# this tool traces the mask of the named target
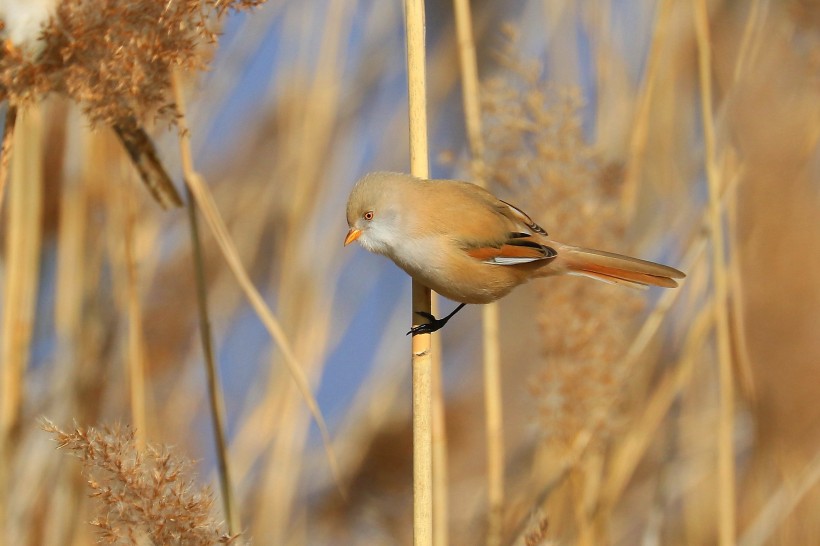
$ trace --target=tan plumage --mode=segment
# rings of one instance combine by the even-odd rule
[[[671,267],[618,254],[572,246],[555,241],[523,211],[499,199],[483,188],[466,182],[446,180],[421,180],[406,174],[376,171],[360,179],[351,192],[347,206],[348,233],[344,244],[357,240],[368,250],[388,257],[415,279],[451,300],[463,303],[488,303],[503,297],[515,287],[533,278],[564,274],[581,275],[612,283],[640,286],[676,287],[675,279],[685,277],[683,273]]]

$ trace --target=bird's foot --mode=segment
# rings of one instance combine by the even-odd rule
[[[447,323],[457,312],[463,308],[465,304],[461,303],[455,310],[445,317],[440,319],[435,318],[435,316],[427,312],[416,312],[416,314],[428,320],[427,323],[414,326],[411,329],[406,335],[412,335],[427,334],[435,332],[444,327]]]
[[[437,331],[444,327],[450,317],[448,317],[441,319],[436,319],[434,315],[424,312],[415,312],[420,316],[428,320],[428,322],[420,325],[413,326],[407,335],[429,334]]]

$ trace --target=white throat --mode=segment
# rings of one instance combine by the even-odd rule
[[[359,239],[360,244],[367,250],[374,253],[385,255],[389,257],[393,257],[396,251],[402,247],[402,235],[399,230],[394,225],[383,222],[374,222],[363,231]]]

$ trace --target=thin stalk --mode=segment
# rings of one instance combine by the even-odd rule
[[[13,145],[14,132],[17,116],[17,106],[10,105],[6,113],[0,152],[0,210],[2,206],[8,179],[8,167]],[[0,424],[0,491],[7,492],[8,469],[10,465],[10,457],[6,451],[8,444],[5,440],[6,428],[4,424]],[[6,525],[6,494],[0,494],[0,534],[5,535]],[[6,381],[6,365],[0,364],[3,379],[0,383],[0,387],[4,401],[12,387]],[[5,423],[6,417],[0,414],[0,423]],[[0,409],[4,414],[6,410]]]
[[[486,186],[486,176],[484,160],[484,143],[481,122],[480,90],[476,52],[472,26],[472,18],[469,0],[454,0],[454,8],[462,86],[462,98],[464,109],[467,134],[471,155],[472,173],[478,182]]]
[[[90,359],[85,358],[83,338],[87,318],[84,314],[89,276],[86,269],[91,266],[88,256],[89,227],[87,221],[89,211],[88,194],[89,179],[94,176],[107,177],[101,172],[102,156],[99,140],[110,136],[104,132],[93,133],[83,128],[69,129],[69,137],[80,143],[79,150],[81,167],[77,176],[65,176],[60,187],[59,222],[56,237],[56,252],[54,310],[54,327],[57,343],[56,354],[60,354],[55,373],[51,377],[52,391],[59,404],[48,412],[55,416],[71,416],[79,422],[87,422],[86,399],[82,377]],[[60,472],[57,478],[45,477],[54,492],[49,513],[56,523],[47,530],[44,544],[74,544],[83,520],[82,511],[87,497],[85,480],[77,474]],[[69,118],[68,127],[74,127],[73,119]]]
[[[2,323],[0,334],[0,435],[0,523],[0,533],[6,532],[8,502],[5,494],[9,489],[9,481],[12,477],[11,465],[14,449],[18,444],[14,439],[23,403],[25,370],[30,354],[30,345],[33,331],[39,269],[43,174],[43,145],[42,118],[39,105],[33,105],[22,114],[15,130],[15,114],[4,131],[2,162],[12,161],[4,259]],[[14,152],[9,158],[8,153],[13,145]],[[0,175],[5,176],[5,169],[1,169]]]
[[[283,265],[272,276],[271,288],[279,295],[276,311],[287,322],[291,341],[311,380],[321,377],[328,347],[334,331],[330,306],[334,298],[319,277],[331,275],[326,266],[333,253],[327,251],[309,272],[299,265],[304,259],[304,240],[310,230],[306,218],[315,217],[315,213],[332,192],[323,192],[321,172],[333,147],[333,138],[338,127],[342,76],[347,62],[344,45],[349,36],[354,5],[344,0],[331,0],[323,12],[304,7],[291,10],[287,17],[297,23],[289,27],[292,42],[299,45],[292,65],[299,74],[291,78],[278,78],[274,69],[268,97],[305,95],[304,102],[279,120],[292,136],[283,143],[282,156],[290,158],[285,165],[274,166],[272,178],[279,178],[278,169],[287,170],[290,183],[277,189],[278,198],[288,201],[288,206],[282,217],[277,242],[280,249],[276,262]],[[266,478],[261,486],[257,531],[262,531],[271,543],[283,543],[292,538],[294,516],[299,510],[298,498],[310,421],[301,409],[298,394],[284,373],[271,374],[265,396],[266,404],[281,405],[262,430],[275,431],[269,456],[264,457]],[[321,29],[318,45],[316,27]],[[334,244],[337,253],[342,249]]]
[[[120,216],[123,232],[123,266],[125,270],[125,296],[128,319],[128,347],[127,370],[129,381],[131,417],[135,432],[135,440],[137,448],[142,449],[146,446],[147,430],[145,384],[145,359],[143,343],[143,330],[142,325],[143,315],[139,297],[139,286],[137,263],[134,246],[134,200],[131,194],[133,189],[130,185],[122,184],[119,189],[120,196]]]
[[[502,393],[500,355],[499,328],[500,317],[498,303],[492,303],[482,308],[483,330],[483,342],[486,430],[487,468],[488,524],[487,546],[496,546],[501,544],[503,525],[504,493],[504,469],[505,463],[502,404]]]
[[[755,378],[744,321],[744,317],[748,317],[745,300],[747,294],[744,284],[745,279],[741,270],[742,264],[738,256],[729,262],[727,274],[732,287],[732,296],[729,302],[729,310],[730,330],[732,337],[732,345],[736,368],[737,381],[743,397],[754,404],[758,401],[758,388],[755,382]],[[727,222],[727,237],[731,240],[738,240],[738,227],[737,220],[739,195],[736,186],[724,192],[725,207]]]
[[[432,413],[432,354],[429,340],[422,339],[429,334],[415,335],[412,343],[413,423],[413,465],[414,545],[419,546],[427,546],[432,544],[433,521],[433,494]],[[412,303],[413,309],[429,309],[431,296],[430,290],[414,281]],[[412,325],[419,323],[415,318]]]
[[[2,139],[2,143],[0,146],[0,209],[2,208],[8,177],[9,158],[13,147],[13,142],[14,130],[16,123],[18,110],[16,106],[10,105],[6,113]]]
[[[446,418],[441,365],[440,336],[433,336],[431,348],[433,352],[434,360],[432,366],[433,372],[432,383],[433,395],[432,406],[433,429],[432,434],[433,468],[433,545],[438,546],[448,546],[448,523],[449,519],[448,466]],[[433,315],[438,311],[434,308]]]
[[[38,106],[32,106],[24,113],[14,134],[15,141],[15,152],[12,156],[9,207],[6,231],[4,294],[0,367],[2,371],[2,397],[0,401],[0,442],[7,443],[17,423],[23,402],[23,382],[25,368],[29,358],[30,344],[33,328],[39,267],[43,177],[42,166],[42,117]]]
[[[6,115],[0,151],[0,209],[3,202],[8,179],[8,171],[10,156],[13,146],[14,130],[17,117],[17,106],[9,106]],[[6,431],[6,411],[3,407],[0,417],[0,462],[0,491],[6,491],[7,487],[8,467],[10,462],[5,447],[9,444],[5,441]],[[1,371],[4,380],[0,382],[3,400],[12,399],[10,393],[13,388],[13,384],[7,381],[7,375],[12,371],[4,364]],[[0,533],[4,533],[6,526],[6,495],[0,493]]]
[[[217,464],[223,507],[226,516],[229,535],[237,535],[240,531],[241,527],[232,484],[226,436],[225,409],[222,386],[213,351],[213,342],[208,311],[206,286],[204,272],[204,262],[195,205],[190,189],[186,185],[186,202],[194,261],[196,293],[200,334],[208,386],[209,403],[216,446]]]
[[[499,332],[499,305],[494,303],[482,307],[484,383],[485,393],[487,468],[487,490],[488,504],[486,545],[491,546],[501,544],[504,496],[504,451]],[[475,45],[472,28],[472,18],[469,0],[454,0],[455,16],[462,84],[462,95],[468,140],[470,148],[472,172],[478,183],[485,187],[484,144],[481,123],[480,89]]]
[[[738,83],[746,71],[753,61],[759,49],[763,37],[762,30],[768,10],[768,2],[765,3],[761,0],[752,0],[750,3],[749,14],[743,32],[741,41],[733,74],[733,79],[734,83]]]
[[[647,62],[647,68],[637,100],[636,111],[632,132],[630,137],[624,184],[621,194],[621,199],[627,218],[633,217],[638,193],[639,177],[649,141],[649,125],[651,109],[656,85],[660,78],[661,58],[667,38],[670,33],[669,29],[672,21],[672,10],[674,3],[670,0],[660,0],[654,26],[653,35]]]
[[[728,290],[725,260],[724,235],[721,211],[721,184],[716,155],[711,75],[712,71],[708,12],[705,0],[693,0],[695,30],[698,50],[702,118],[709,199],[709,219],[712,253],[715,315],[716,321],[717,353],[719,372],[718,458],[717,464],[718,478],[718,506],[719,546],[728,546],[735,543],[736,532],[735,469],[733,441],[734,417],[734,394],[728,311]]]
[[[734,353],[736,359],[738,382],[746,398],[754,402],[758,395],[753,372],[744,322],[746,316],[745,303],[746,292],[743,285],[744,278],[740,271],[741,263],[737,259],[731,261],[728,268],[729,279],[733,288],[729,314]],[[763,30],[768,9],[768,1],[751,0],[748,17],[745,24],[733,74],[733,85],[740,85],[749,68],[753,65],[765,36]],[[736,240],[737,226],[738,197],[737,184],[730,184],[724,191],[729,240]],[[742,179],[742,173],[736,173],[729,181],[736,181]]]
[[[430,546],[433,542],[432,394],[433,358],[431,347],[431,336],[427,334],[412,336],[413,426],[413,495],[414,545],[419,546]],[[429,177],[427,130],[425,51],[425,17],[423,0],[404,0],[407,52],[409,137],[411,174],[424,179]],[[421,318],[416,312],[431,312],[431,291],[414,280],[412,286],[412,325],[418,325]]]
[[[337,460],[334,453],[330,436],[324,417],[312,392],[307,378],[287,338],[281,325],[253,283],[240,259],[239,254],[215,203],[213,196],[201,176],[194,168],[191,150],[190,135],[187,128],[184,116],[184,103],[178,75],[174,72],[172,80],[176,105],[182,114],[178,121],[180,129],[179,136],[180,146],[185,183],[190,189],[228,265],[255,312],[283,354],[284,361],[319,429],[332,474],[339,490],[344,491]]]

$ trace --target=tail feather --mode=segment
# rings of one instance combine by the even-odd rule
[[[684,278],[685,274],[677,269],[657,263],[608,252],[577,247],[572,247],[565,250],[564,257],[571,273],[586,276],[611,283],[627,285],[635,287],[652,286],[671,288],[677,287],[678,283],[674,279]]]

